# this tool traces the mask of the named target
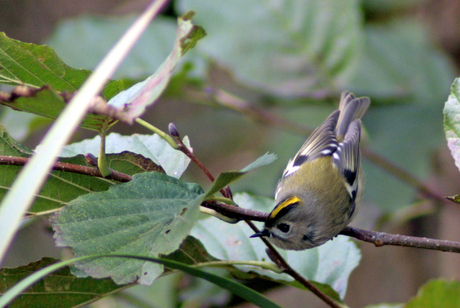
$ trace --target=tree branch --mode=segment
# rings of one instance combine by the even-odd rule
[[[79,165],[67,163],[60,162],[56,162],[53,167],[53,170],[68,172],[104,178],[98,168]],[[24,166],[29,160],[29,158],[23,157],[8,156],[0,155],[0,165],[9,165]],[[127,182],[132,180],[132,176],[120,172],[114,171],[110,176],[106,178],[115,180],[121,182]]]
[[[435,250],[449,252],[460,253],[460,242],[433,239],[401,235],[391,234],[382,232],[366,230],[348,226],[339,234],[353,237],[359,240],[371,243],[378,247],[386,246],[390,245]],[[260,212],[215,202],[204,202],[202,206],[210,208],[228,217],[244,220],[265,221],[268,216],[267,213]]]
[[[339,234],[350,236],[362,241],[372,243],[377,247],[387,246],[389,245],[435,250],[449,252],[460,253],[460,242],[417,237],[395,234],[390,234],[382,232],[372,231],[351,227],[347,227]]]

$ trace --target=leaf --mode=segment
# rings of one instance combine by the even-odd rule
[[[190,159],[183,153],[174,149],[163,139],[156,134],[150,135],[145,135],[135,134],[131,136],[125,136],[115,133],[111,133],[106,138],[106,153],[119,153],[125,151],[135,152],[163,167],[166,173],[171,176],[176,178],[180,178],[190,163]],[[61,154],[64,157],[90,153],[97,156],[99,152],[100,142],[100,136],[96,136],[95,138],[86,140],[66,146]],[[184,144],[191,149],[189,140],[186,135],[183,139]]]
[[[29,211],[34,213],[51,210],[62,206],[67,202],[82,194],[85,194],[92,191],[105,190],[114,183],[113,181],[80,174],[58,171],[53,171],[37,197],[32,207]],[[29,157],[32,151],[24,147],[12,139],[4,128],[0,124],[0,155],[16,157]],[[5,165],[0,165],[0,171],[2,175],[0,178],[0,199],[3,198],[19,172],[23,166]],[[65,162],[76,163],[86,165],[85,160],[81,157],[76,159],[70,159]]]
[[[78,278],[70,273],[70,269],[66,267],[43,278],[37,283],[25,291],[7,307],[23,307],[46,308],[50,307],[50,302],[55,307],[73,307],[83,304],[87,304],[122,288],[109,279]],[[0,294],[4,294],[9,289],[15,285],[21,280],[41,269],[45,268],[59,261],[51,258],[42,258],[41,260],[16,268],[8,268],[0,269]]]
[[[445,104],[443,112],[444,116],[444,128],[448,146],[454,159],[456,165],[460,170],[460,82],[459,78],[456,78],[453,83],[451,88],[451,92]]]
[[[72,201],[61,211],[52,217],[51,223],[54,230],[57,245],[71,247],[76,257],[98,254],[130,254],[150,256],[155,256],[168,254],[176,250],[188,234],[198,217],[201,200],[202,189],[194,184],[188,184],[160,173],[153,172],[135,175],[131,182],[111,187],[107,192],[89,194]],[[77,268],[96,278],[110,277],[118,284],[125,284],[139,280],[139,284],[150,285],[163,271],[163,267],[144,262],[122,259],[99,259],[76,264]]]
[[[232,292],[246,300],[261,307],[269,307],[278,308],[279,306],[262,295],[251,289],[230,279],[223,277],[177,262],[165,259],[139,256],[121,255],[95,255],[76,259],[75,261],[84,261],[88,259],[109,258],[122,258],[135,259],[147,262],[152,262],[165,265],[169,268],[179,270],[194,276],[204,279],[222,287]],[[0,305],[5,306],[9,304],[11,300],[17,296],[28,287],[35,283],[41,278],[73,262],[75,260],[68,260],[53,264],[34,273],[17,284],[10,290],[7,291],[0,299]]]
[[[125,286],[121,287],[116,284],[110,279],[79,278],[71,274],[69,268],[66,267],[60,270],[40,279],[35,285],[22,293],[9,307],[28,307],[33,303],[33,308],[48,308],[51,301],[55,307],[72,307],[84,304],[86,305],[103,297],[119,290],[127,288]],[[0,269],[0,294],[6,293],[5,292],[27,276],[59,261],[49,258],[44,258],[39,261],[31,263],[27,265],[16,268],[8,268]],[[214,261],[215,259],[209,256],[201,243],[190,235],[181,245],[177,251],[165,258],[186,264],[195,264],[201,262]]]
[[[354,65],[359,55],[361,43],[361,31],[358,1],[353,0],[337,1],[330,0],[318,2],[314,0],[272,1],[231,1],[181,0],[178,6],[181,12],[192,10],[198,13],[195,20],[207,30],[208,36],[197,48],[206,57],[229,69],[240,82],[277,95],[299,96],[322,90],[333,88],[342,88],[354,69]]]
[[[211,196],[225,187],[231,183],[237,180],[245,174],[253,170],[262,166],[270,164],[276,160],[277,156],[271,153],[266,153],[255,161],[241,170],[242,171],[236,171],[224,172],[220,173],[206,193],[205,197]]]
[[[32,207],[28,212],[37,213],[62,207],[66,203],[76,198],[81,195],[96,191],[105,191],[117,181],[92,176],[62,171],[52,171],[47,181],[38,195]],[[132,175],[138,173],[155,170],[160,171],[156,165],[150,160],[136,154],[126,152],[121,154],[109,155],[107,157],[109,167],[117,171]],[[0,124],[0,155],[15,157],[22,157],[26,158],[30,156],[32,151],[18,143],[10,137],[7,131]],[[0,164],[0,173],[3,175],[0,178],[0,198],[1,200],[13,182],[19,172],[23,167],[19,166]],[[62,158],[58,161],[81,166],[90,166],[82,154],[74,157]]]
[[[339,236],[325,244],[316,248],[300,251],[287,251],[279,250],[281,254],[290,265],[304,277],[315,282],[329,285],[343,298],[346,291],[348,278],[351,272],[358,264],[360,260],[360,253],[356,246],[348,237]],[[265,253],[265,246],[260,240],[248,238],[255,232],[243,223],[235,224],[228,224],[216,219],[211,218],[199,221],[192,230],[191,234],[202,242],[211,255],[221,260],[252,260],[265,261],[269,260]],[[234,198],[235,202],[241,207],[254,210],[269,212],[274,205],[273,199],[251,196],[247,194],[237,194]],[[298,287],[300,286],[289,276],[246,266],[237,266],[238,269],[244,272],[250,272],[280,282]],[[319,285],[322,290],[330,293],[330,287]]]
[[[404,307],[407,308],[411,308],[422,307],[426,308],[445,307],[460,307],[460,297],[458,296],[460,292],[460,281],[447,281],[440,279],[432,280],[422,286],[419,290],[417,296],[408,302]]]
[[[226,289],[234,294],[239,296],[249,302],[261,307],[267,308],[272,307],[272,308],[281,307],[267,298],[263,295],[249,288],[242,284],[238,283],[233,280],[224,277],[218,276],[208,272],[189,266],[176,262],[164,259],[160,259],[156,261],[170,268],[180,270],[191,275],[204,279]]]
[[[87,70],[79,70],[71,68],[64,63],[49,46],[25,43],[9,38],[2,32],[0,32],[0,83],[11,85],[24,85],[34,88],[39,88],[43,86],[49,86],[55,90],[61,92],[75,92],[82,84],[91,72]],[[104,98],[109,99],[124,88],[122,81],[112,81],[108,83],[103,92]]]
[[[7,106],[15,110],[25,111],[26,112],[52,119],[56,119],[66,105],[70,95],[64,95],[54,90],[47,86],[44,86],[39,89],[20,87],[15,88],[10,95],[4,92],[0,92],[0,104]],[[98,131],[103,127],[103,123],[109,118],[105,115],[88,113],[80,125],[83,128]],[[108,123],[109,127],[116,123],[116,120],[110,119]]]
[[[165,89],[171,78],[174,69],[183,55],[187,50],[195,45],[197,40],[201,39],[205,34],[203,29],[197,26],[194,26],[188,17],[178,17],[178,29],[175,43],[172,52],[154,74],[145,80],[120,93],[109,101],[109,105],[123,111],[119,118],[131,124],[134,119],[142,115],[146,108],[158,99]]]

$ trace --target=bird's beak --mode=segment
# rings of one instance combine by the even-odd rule
[[[266,229],[264,229],[250,236],[250,238],[261,237],[270,236],[270,232]]]

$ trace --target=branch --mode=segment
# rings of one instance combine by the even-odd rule
[[[417,237],[392,234],[382,232],[366,230],[352,227],[347,227],[339,234],[353,237],[362,241],[373,243],[375,246],[380,247],[390,245],[435,250],[449,252],[460,253],[460,242]],[[265,221],[269,214],[215,202],[204,202],[202,206],[210,208],[228,217],[244,220]]]
[[[79,165],[67,163],[60,162],[56,162],[52,169],[54,170],[74,173],[97,177],[104,178],[98,168]],[[0,165],[9,165],[24,166],[29,160],[29,158],[21,157],[8,156],[0,155]],[[132,180],[132,176],[116,171],[112,171],[112,174],[106,178],[115,180],[121,182],[127,182]]]
[[[187,147],[182,141],[180,137],[179,133],[176,127],[173,123],[170,123],[168,127],[170,134],[174,139],[177,145],[177,150],[181,151],[182,152],[194,162],[203,172],[208,178],[211,182],[214,182],[215,178],[214,177],[201,162]],[[233,199],[231,190],[230,190],[229,186],[228,186],[221,190],[222,195],[227,198],[232,199]]]
[[[339,234],[350,236],[362,241],[373,243],[377,247],[387,246],[387,245],[408,247],[426,249],[448,252],[460,253],[460,242],[417,237],[394,234],[390,234],[382,232],[372,231],[351,227],[347,227]]]

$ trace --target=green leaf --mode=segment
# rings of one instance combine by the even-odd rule
[[[208,272],[189,266],[176,262],[168,260],[163,259],[159,259],[158,262],[170,268],[180,270],[191,275],[204,279],[226,289],[231,292],[252,303],[260,307],[273,308],[277,307],[281,307],[267,298],[263,295],[245,286],[230,279],[224,277],[218,276]]]
[[[208,36],[198,47],[200,52],[230,70],[240,82],[279,95],[305,95],[315,91],[333,88],[342,88],[352,72],[360,50],[361,42],[360,14],[357,0],[336,1],[330,0],[320,2],[313,0],[299,0],[278,2],[256,1],[231,1],[181,0],[178,6],[183,14],[186,10],[193,10],[198,13],[194,20],[208,31]]]
[[[240,171],[236,171],[224,172],[218,175],[218,176],[208,190],[205,195],[207,197],[212,195],[219,191],[233,182],[237,180],[245,174],[257,168],[270,164],[276,160],[277,156],[272,153],[266,153]]]
[[[43,278],[30,288],[22,293],[9,307],[29,307],[33,302],[33,307],[40,308],[48,308],[51,301],[55,307],[72,307],[84,304],[86,305],[103,297],[119,290],[126,288],[125,286],[121,287],[116,284],[110,279],[79,278],[71,274],[69,268],[65,267],[57,272]],[[59,261],[49,258],[44,258],[39,261],[23,266],[16,268],[8,268],[0,269],[0,294],[6,293],[5,292],[27,276]],[[208,255],[202,244],[190,235],[180,246],[176,252],[165,257],[168,259],[186,264],[193,264],[216,260]]]
[[[360,253],[356,246],[348,237],[339,236],[325,244],[316,248],[300,251],[287,251],[279,250],[281,254],[290,265],[304,277],[315,282],[329,285],[343,298],[346,291],[348,278],[351,272],[358,264],[360,260]],[[224,223],[218,219],[210,218],[199,222],[192,230],[192,235],[201,241],[212,256],[222,260],[249,260],[266,261],[270,260],[265,253],[265,245],[258,239],[252,239],[248,237],[254,233],[245,223],[234,224],[236,225]],[[247,194],[237,194],[234,198],[235,202],[241,207],[254,210],[269,212],[274,205],[273,199],[251,196]],[[251,272],[266,278],[299,287],[298,283],[295,283],[291,277],[284,274],[280,274],[247,266],[237,266],[238,269],[244,272]],[[318,286],[326,292],[330,293],[329,286]],[[335,293],[335,297],[340,297]]]
[[[437,280],[432,280],[427,283],[420,288],[418,293],[416,297],[407,303],[404,307],[407,308],[412,308],[421,307],[428,308],[445,307],[447,308],[460,307],[460,297],[458,296],[460,293],[460,281],[447,281],[439,279]]]
[[[174,149],[163,139],[156,134],[150,135],[143,135],[137,134],[130,136],[125,136],[115,133],[111,133],[106,138],[106,153],[119,153],[125,151],[133,152],[141,155],[146,158],[151,160],[162,167],[168,175],[176,178],[180,178],[190,163],[190,159],[186,155],[179,151]],[[66,146],[61,154],[62,157],[72,156],[89,153],[98,156],[100,144],[100,135],[99,136]],[[189,140],[186,135],[183,139],[184,144],[191,149]]]
[[[46,308],[50,307],[50,303],[55,307],[73,307],[83,304],[87,304],[122,288],[109,279],[79,278],[71,274],[69,268],[66,267],[43,278],[37,283],[25,291],[7,307],[13,308],[18,307],[23,307]],[[58,260],[48,258],[44,258],[40,260],[17,268],[8,268],[0,269],[0,294],[4,294],[9,289],[28,276],[40,270],[58,262]]]
[[[204,36],[204,30],[197,26],[193,25],[189,19],[178,17],[178,29],[175,43],[173,49],[168,57],[152,76],[143,81],[120,93],[109,101],[109,105],[123,110],[123,114],[119,117],[131,124],[134,119],[142,115],[147,107],[155,102],[164,91],[170,80],[174,69],[185,52],[196,44],[196,41]]]
[[[90,259],[107,258],[121,258],[136,259],[145,262],[153,262],[164,265],[171,269],[176,269],[197,277],[204,279],[222,287],[250,302],[262,307],[279,308],[280,306],[271,301],[264,296],[249,288],[232,280],[177,262],[171,260],[148,257],[124,255],[94,255],[92,256],[82,257],[75,260],[69,260],[54,264],[38,271],[16,284],[12,289],[7,291],[0,299],[0,306],[6,306],[13,298],[17,296],[23,291],[43,277],[75,261],[82,261]]]
[[[195,184],[188,184],[160,173],[154,172],[135,175],[131,182],[114,186],[106,192],[88,194],[73,201],[61,211],[52,217],[51,223],[54,230],[57,245],[72,247],[75,257],[110,253],[155,256],[168,254],[176,250],[188,234],[198,217],[201,200],[202,189]],[[140,284],[149,285],[164,271],[161,266],[139,261],[120,259],[99,259],[82,263],[78,263],[75,267],[96,278],[111,277],[118,284],[125,284],[139,280]]]
[[[446,103],[443,111],[444,115],[444,128],[448,146],[454,159],[456,165],[460,170],[460,103],[460,82],[459,78],[456,78],[453,83],[451,88],[451,92]]]
[[[71,68],[64,63],[49,46],[25,43],[9,38],[2,32],[0,32],[0,83],[11,85],[24,85],[34,88],[39,88],[43,86],[49,86],[60,92],[75,92],[81,85],[91,72],[87,70],[79,70]],[[122,81],[111,81],[106,87],[103,92],[106,99],[109,99],[124,88]]]
[[[38,195],[32,207],[28,212],[38,213],[59,208],[81,195],[97,191],[104,191],[118,182],[92,176],[62,171],[52,171],[47,181]],[[154,170],[162,172],[152,161],[137,154],[125,152],[120,154],[109,155],[107,156],[109,168],[121,172],[131,175]],[[0,155],[4,155],[14,157],[23,157],[27,158],[31,155],[32,151],[18,143],[10,137],[7,131],[0,124]],[[19,166],[0,164],[0,173],[3,175],[0,178],[0,200],[4,196],[13,182],[19,172],[23,167]],[[60,162],[82,166],[90,166],[82,154],[78,156],[58,159]]]
[[[82,194],[85,194],[92,191],[105,190],[114,183],[113,181],[94,177],[67,172],[57,171],[53,171],[48,180],[37,197],[32,207],[29,211],[35,213],[54,209],[62,206],[67,202]],[[0,124],[0,155],[5,155],[15,157],[30,157],[31,150],[24,147],[12,139],[4,128]],[[3,198],[19,172],[23,166],[5,165],[0,165],[0,171],[2,175],[0,178],[0,199]],[[81,157],[74,159],[69,159],[66,162],[86,165],[86,161]]]

